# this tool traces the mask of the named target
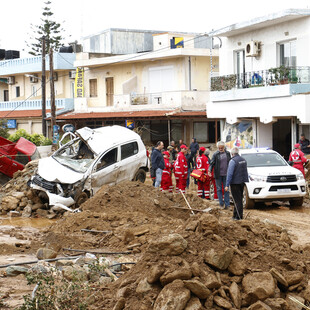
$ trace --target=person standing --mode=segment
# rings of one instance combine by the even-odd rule
[[[198,187],[197,193],[198,197],[203,198],[203,193],[205,199],[210,199],[210,179],[207,175],[209,163],[208,165],[208,159],[205,155],[204,153],[206,150],[204,147],[200,147],[199,151],[199,155],[197,156],[196,163],[196,169],[198,169],[202,171],[205,177],[205,181],[199,180],[197,181]]]
[[[226,150],[224,141],[219,141],[217,144],[218,149],[213,155],[209,166],[208,173],[209,176],[212,177],[212,170],[214,167],[214,176],[216,184],[217,193],[219,201],[220,207],[224,207],[225,204],[225,209],[228,209],[230,204],[229,192],[224,191],[224,202],[223,199],[223,190],[226,184],[226,180],[228,164],[231,158],[230,153]]]
[[[156,187],[160,187],[162,177],[163,169],[165,168],[165,164],[164,159],[162,153],[162,149],[164,148],[164,144],[162,141],[158,141],[151,155],[151,159],[152,169],[154,169],[156,175],[154,185]]]
[[[301,147],[302,148],[300,148],[303,153],[307,155],[310,154],[310,144],[309,140],[305,138],[305,134],[303,133],[302,133],[300,138],[299,143]]]
[[[226,184],[225,189],[225,193],[229,193],[229,187],[230,185],[232,197],[233,197],[234,202],[233,220],[239,220],[243,219],[243,193],[245,182],[249,182],[247,167],[247,163],[245,159],[239,155],[239,147],[232,147],[231,154],[232,158],[229,163],[228,167]]]
[[[213,167],[211,174],[211,178],[209,175],[209,187],[211,187],[211,183],[213,184],[214,196],[214,200],[218,200],[217,190],[216,188],[216,184],[214,176],[214,169]],[[210,154],[210,150],[207,148],[205,152],[205,156],[207,157],[208,163],[208,168],[209,166],[211,161],[209,156]]]
[[[187,160],[185,156],[185,153],[186,155],[188,149],[186,145],[182,144],[180,147],[180,151],[174,164],[174,172],[176,180],[176,191],[179,192],[180,190],[184,193],[185,193],[188,170]]]
[[[172,162],[174,162],[176,159],[178,153],[178,149],[176,144],[175,141],[172,140],[170,144],[171,148],[172,146],[171,154],[172,158]]]
[[[297,142],[294,146],[294,150],[290,153],[289,160],[291,162],[293,162],[293,167],[301,171],[305,178],[304,166],[302,165],[307,162],[307,158],[305,158],[304,154],[301,150],[301,145],[298,143]]]
[[[191,151],[188,149],[186,154],[185,155],[187,161],[188,171],[186,184],[186,188],[189,188],[190,182],[190,174],[191,172],[194,168],[194,164],[193,159],[191,155]]]
[[[196,138],[192,138],[192,141],[189,148],[190,148],[191,156],[193,160],[193,162],[197,162],[196,161],[197,154],[199,150],[199,145],[196,141]]]
[[[168,151],[163,152],[163,153],[165,165],[165,169],[163,171],[161,185],[161,191],[167,191],[172,192],[173,187],[172,184],[172,180],[171,175],[172,165],[169,160],[170,155]]]

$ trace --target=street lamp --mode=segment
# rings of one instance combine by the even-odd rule
[[[45,73],[44,76],[42,71],[42,78],[37,77],[39,76],[29,74],[25,74],[26,77],[28,77],[40,80],[41,82],[42,94],[41,98],[42,104],[42,133],[46,138],[46,88]]]

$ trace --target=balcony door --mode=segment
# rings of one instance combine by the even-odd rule
[[[237,82],[236,80],[237,86],[238,88],[242,88],[245,84],[245,51],[243,50],[237,50],[239,51],[235,51],[235,72],[237,76]]]
[[[113,106],[114,87],[114,81],[113,77],[108,77],[110,78],[106,78],[106,98],[107,106]]]

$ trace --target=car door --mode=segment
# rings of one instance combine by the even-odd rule
[[[116,184],[119,175],[118,146],[109,150],[102,155],[97,161],[94,166],[92,170],[91,177],[91,186],[94,194],[104,185],[111,185]]]
[[[117,182],[120,182],[124,180],[132,180],[137,171],[141,165],[139,155],[139,150],[137,141],[133,141],[131,142],[125,143],[120,146],[121,158],[120,172],[119,177]]]

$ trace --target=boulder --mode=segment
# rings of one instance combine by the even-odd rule
[[[88,279],[88,277],[87,270],[77,265],[72,265],[74,266],[63,266],[62,269],[62,273],[64,278],[70,281],[74,280],[83,281],[87,281]]]
[[[275,279],[280,285],[281,286],[285,288],[289,287],[288,286],[288,283],[284,276],[277,270],[274,268],[273,267],[270,271],[270,272]]]
[[[271,308],[266,304],[264,302],[258,301],[257,302],[253,304],[249,307],[248,306],[247,310],[272,310],[272,308]]]
[[[229,291],[231,299],[235,307],[235,308],[240,309],[241,305],[241,295],[240,290],[236,282],[232,282],[231,286],[229,287]]]
[[[205,262],[210,265],[218,269],[222,270],[226,270],[229,265],[230,264],[234,254],[234,250],[231,248],[227,248],[223,251],[215,250],[216,249],[211,249],[205,253],[204,258]]]
[[[168,271],[163,274],[160,278],[160,281],[163,286],[177,279],[186,280],[191,279],[192,276],[192,272],[187,262],[186,264],[182,264],[182,266],[177,266],[177,269],[172,271]]]
[[[37,251],[36,255],[39,260],[48,259],[52,259],[57,257],[57,252],[51,249],[45,248],[41,248]]]
[[[183,310],[202,310],[204,309],[199,299],[200,298],[195,297],[191,297],[191,298],[187,304],[185,309]]]
[[[243,278],[242,282],[242,286],[244,291],[246,295],[246,300],[251,303],[251,302],[255,302],[258,300],[263,300],[269,297],[273,297],[275,292],[275,283],[272,275],[268,272],[257,272],[255,273],[248,274]]]
[[[284,299],[280,298],[269,298],[265,300],[264,299],[264,303],[268,305],[272,310],[287,310],[288,308],[287,302]]]
[[[217,289],[221,287],[221,284],[215,274],[211,273],[205,273],[202,278],[203,278],[203,281],[207,288],[212,289]]]
[[[179,280],[175,280],[175,281],[165,286],[161,291],[157,297],[154,305],[153,310],[184,310],[191,296],[190,290],[184,287],[183,281]]]
[[[222,308],[227,309],[231,309],[232,307],[231,303],[225,299],[219,296],[214,296],[214,300],[213,300],[215,304]]]
[[[32,209],[30,205],[28,203],[23,210],[22,213],[22,217],[27,218],[31,217]]]
[[[199,219],[199,223],[198,228],[199,226],[199,231],[203,233],[204,235],[213,234],[218,234],[220,225],[218,220],[215,216],[208,213],[204,213]]]
[[[2,200],[1,204],[1,208],[5,211],[15,210],[17,208],[19,201],[17,198],[10,195],[3,197]]]
[[[158,281],[161,276],[162,276],[165,271],[165,270],[162,266],[158,265],[154,265],[156,266],[152,266],[148,272],[147,277],[147,279],[148,283],[152,284]]]
[[[239,276],[244,274],[247,269],[247,266],[243,263],[238,255],[234,255],[228,267],[228,271],[234,275]]]
[[[136,293],[140,294],[144,294],[147,293],[152,290],[152,286],[148,283],[147,278],[143,278],[138,284],[137,288],[136,289]]]
[[[28,268],[23,267],[19,266],[10,266],[6,268],[6,276],[11,277],[12,277],[16,276],[20,274],[26,274],[28,272]]]
[[[299,283],[303,281],[304,277],[304,274],[302,272],[298,271],[289,271],[285,273],[285,277],[289,286],[291,286]]]
[[[211,293],[209,289],[202,283],[197,279],[193,278],[195,279],[188,280],[183,281],[186,288],[187,288],[200,299],[206,299]]]
[[[184,251],[187,247],[187,242],[181,235],[177,234],[169,234],[169,235],[162,237],[158,239],[153,239],[150,244],[148,248],[149,252],[163,255],[171,255],[169,256],[179,255],[184,252]]]
[[[11,195],[20,201],[25,195],[24,192],[20,192],[16,191],[17,192],[12,192]]]

